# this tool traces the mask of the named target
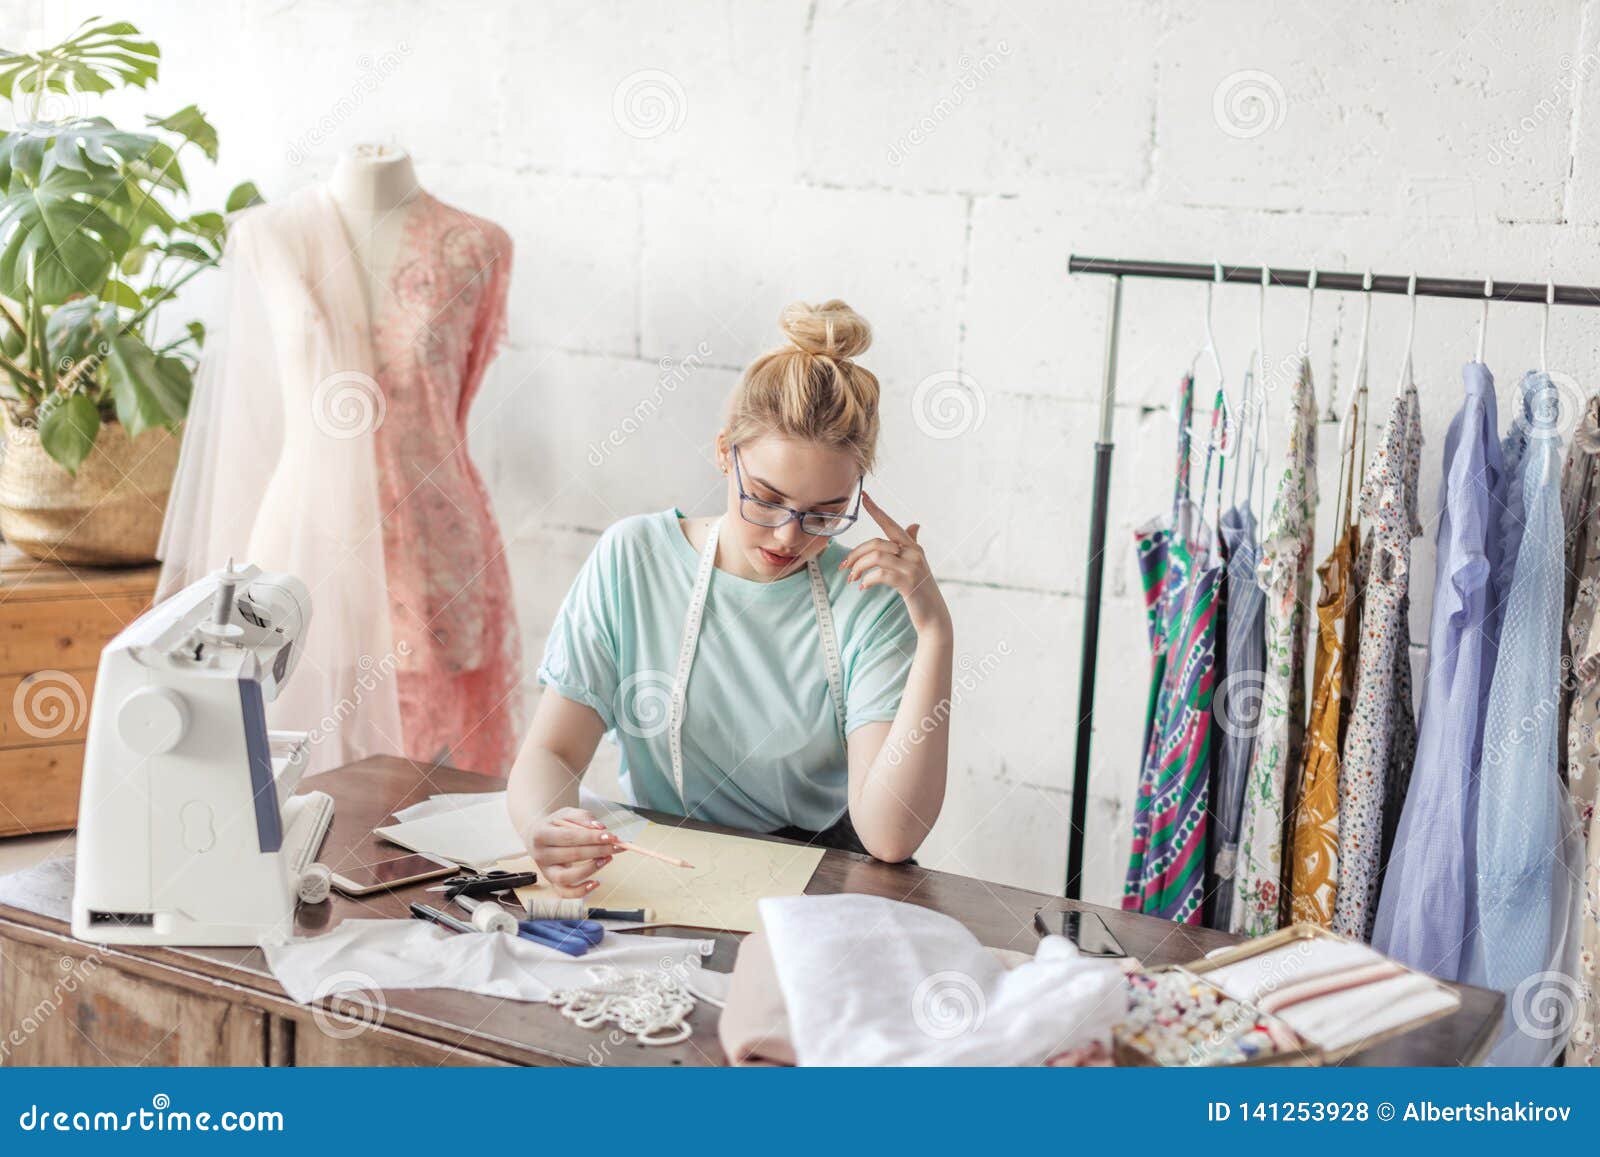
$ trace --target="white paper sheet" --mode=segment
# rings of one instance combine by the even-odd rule
[[[424,817],[374,829],[377,835],[413,851],[432,854],[475,869],[491,868],[497,861],[522,853],[522,842],[510,820],[503,792],[487,794],[481,802],[461,807],[446,807]]]

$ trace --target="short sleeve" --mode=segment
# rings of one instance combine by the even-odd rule
[[[552,688],[565,698],[590,706],[600,717],[608,731],[615,727],[613,707],[618,685],[619,656],[613,595],[616,590],[613,534],[603,535],[578,573],[551,628],[537,673],[539,684]]]
[[[891,591],[883,608],[854,643],[845,665],[845,735],[868,723],[893,719],[898,708],[916,649],[917,638],[902,597]]]

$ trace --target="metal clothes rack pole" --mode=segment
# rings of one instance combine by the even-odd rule
[[[1127,277],[1262,285],[1263,267],[1170,262],[1070,255],[1067,273],[1106,275],[1113,279],[1107,328],[1091,509],[1076,738],[1065,896],[1081,900],[1083,858],[1091,748],[1112,442],[1112,431],[1123,282]],[[1600,287],[1554,284],[1548,282],[1428,277],[1316,271],[1316,289],[1393,294],[1470,300],[1600,307]],[[1285,288],[1309,288],[1310,270],[1267,267],[1268,285]]]

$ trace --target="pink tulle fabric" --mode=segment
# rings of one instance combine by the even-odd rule
[[[372,333],[375,373],[387,409],[375,439],[392,634],[397,646],[405,644],[398,685],[401,721],[408,755],[415,759],[444,759],[458,768],[499,775],[509,771],[521,727],[520,646],[509,573],[489,497],[467,448],[469,409],[503,335],[512,255],[511,240],[501,227],[423,194],[409,209],[386,301],[373,304]]]

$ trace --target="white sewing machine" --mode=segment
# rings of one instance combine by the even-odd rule
[[[88,730],[79,818],[72,934],[91,942],[201,946],[280,943],[291,937],[296,899],[326,871],[311,862],[332,820],[332,799],[321,791],[290,798],[306,763],[307,734],[267,731],[264,702],[275,698],[293,672],[311,615],[309,592],[298,578],[247,566],[237,570],[230,564],[149,610],[120,633],[101,654]]]

